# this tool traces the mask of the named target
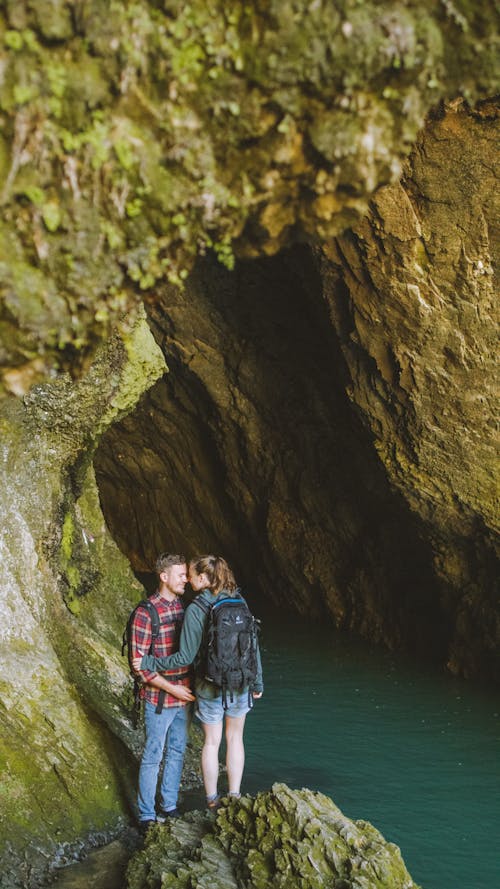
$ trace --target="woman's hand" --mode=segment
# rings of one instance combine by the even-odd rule
[[[132,664],[134,671],[140,671],[141,667],[142,656],[137,656],[139,657],[134,657],[132,660]]]
[[[181,701],[187,703],[195,701],[195,697],[188,686],[177,685],[173,685],[169,693]]]
[[[263,693],[261,692],[252,692],[252,698],[256,700],[261,698]]]

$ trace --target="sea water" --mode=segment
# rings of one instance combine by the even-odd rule
[[[279,612],[264,616],[261,642],[266,692],[248,717],[245,730],[246,761],[242,792],[256,793],[279,781],[295,788],[306,787],[326,793],[349,818],[368,820],[389,840],[399,846],[409,872],[422,889],[500,889],[500,705],[497,692],[474,685],[338,633],[328,627],[313,625]],[[60,871],[56,883],[58,889],[123,889],[127,852],[116,843],[92,853],[86,861]],[[182,794],[184,808],[203,807],[202,789]]]
[[[243,791],[254,793],[278,780],[294,788],[306,787],[326,793],[349,818],[369,820],[387,839],[399,846],[411,876],[424,889],[500,889],[500,703],[497,692],[459,680],[430,667],[415,663],[327,629],[279,614],[265,617],[261,639],[265,677],[265,694],[248,717],[245,733],[247,757]]]

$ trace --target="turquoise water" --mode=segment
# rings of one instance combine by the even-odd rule
[[[496,691],[484,690],[347,638],[322,627],[305,626],[294,620],[279,628],[273,618],[266,618],[262,635],[266,692],[249,716],[245,733],[247,756],[243,791],[254,793],[280,780],[295,788],[308,787],[328,794],[348,817],[370,820],[388,840],[399,845],[411,877],[425,889],[497,889],[500,885],[500,704]]]

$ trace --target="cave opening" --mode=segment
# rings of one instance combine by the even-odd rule
[[[389,483],[375,449],[372,436],[347,396],[348,376],[326,298],[320,263],[313,248],[301,244],[271,257],[239,261],[230,272],[209,255],[199,260],[183,292],[166,285],[147,309],[151,328],[165,355],[169,371],[142,399],[135,411],[107,431],[96,454],[95,467],[103,512],[111,533],[138,575],[151,570],[158,552],[219,552],[229,559],[244,589],[311,619],[328,616],[336,626],[380,643],[438,657],[446,650],[448,628],[439,607],[439,588],[432,566],[432,552],[420,522]],[[339,285],[336,296],[339,315],[348,296]]]

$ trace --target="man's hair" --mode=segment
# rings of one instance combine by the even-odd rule
[[[168,571],[173,565],[182,565],[186,564],[186,559],[184,555],[165,553],[160,554],[157,559],[155,565],[155,569],[158,576],[162,573]]]

